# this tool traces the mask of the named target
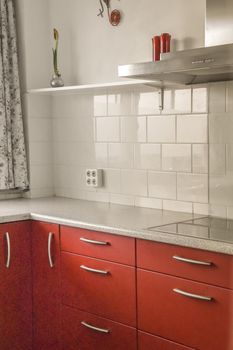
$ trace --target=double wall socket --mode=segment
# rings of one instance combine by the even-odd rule
[[[101,187],[103,184],[103,170],[101,169],[86,169],[86,185],[89,187]]]

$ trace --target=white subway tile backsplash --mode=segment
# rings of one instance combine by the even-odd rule
[[[78,117],[76,118],[58,118],[53,119],[53,140],[56,142],[62,142],[60,141],[67,142],[93,142],[94,138],[93,117]]]
[[[52,114],[52,100],[51,96],[32,94],[26,94],[24,98],[24,102],[25,110],[27,111],[27,115],[28,119],[31,118],[51,118]]]
[[[178,171],[191,172],[191,145],[175,144],[166,144],[162,145],[162,169],[166,171]]]
[[[162,115],[164,116],[152,116],[148,117],[148,142],[161,143],[174,143],[176,140],[176,120],[175,116],[168,116]]]
[[[165,89],[164,92],[164,107],[162,113],[163,114],[172,114],[187,113],[191,113],[191,96],[192,98],[191,92],[191,88],[186,88],[184,89]]]
[[[176,173],[160,172],[149,172],[148,175],[148,185],[149,197],[163,198],[170,199],[176,199]]]
[[[119,142],[120,140],[120,125],[119,118],[115,117],[109,118],[110,117],[106,117],[104,118],[100,117],[96,119],[96,140],[99,142]]]
[[[28,121],[28,128],[29,142],[51,142],[52,138],[52,123],[51,119],[47,118],[29,118]]]
[[[192,112],[195,113],[207,113],[208,111],[208,92],[207,87],[196,87],[198,88],[193,88],[192,93]]]
[[[192,171],[195,173],[200,173],[204,174],[208,173],[208,145],[206,144],[193,144],[192,147]]]
[[[107,95],[96,95],[93,97],[94,111],[94,116],[107,116]]]
[[[150,144],[144,143],[146,144],[135,144],[135,160],[134,164],[135,168],[140,169],[160,170],[161,168],[161,145],[159,144]]]
[[[181,212],[185,212],[192,213],[193,210],[192,203],[188,202],[177,201],[167,200],[163,200],[163,209],[166,210],[177,211]]]
[[[110,94],[108,96],[108,114],[109,116],[113,116],[130,115],[132,112],[132,96],[131,92],[118,92],[120,93]]]
[[[32,142],[30,143],[29,154],[30,164],[39,165],[39,164],[44,165],[51,165],[53,160],[52,149],[52,143],[50,142]]]
[[[209,147],[209,169],[210,175],[225,175],[226,173],[226,145],[224,144],[210,144]]]
[[[121,173],[121,188],[122,194],[143,196],[147,196],[147,175],[146,171],[136,170],[122,170]]]
[[[193,211],[195,214],[208,215],[209,215],[209,204],[195,203],[193,203]]]
[[[183,201],[187,201],[203,203],[208,203],[208,175],[202,174],[185,174],[181,173],[177,174],[177,199]]]
[[[146,134],[147,136],[146,127],[146,117],[122,117],[121,120],[121,142],[146,142]]]
[[[120,193],[121,191],[121,171],[118,169],[104,169],[103,182],[103,187],[99,188],[98,190],[102,192],[102,191],[112,193]]]
[[[124,205],[133,206],[134,204],[134,197],[132,196],[130,196],[119,194],[110,193],[110,203]]]
[[[154,90],[152,87],[151,91],[134,92],[133,97],[133,106],[135,114],[142,115],[147,115],[160,114],[159,103],[159,92]]]
[[[93,106],[94,104],[92,95],[87,95],[69,94],[71,95],[58,96],[54,96],[52,101],[53,101],[52,105],[53,115],[56,118],[76,118],[81,117],[83,118],[87,116],[92,116],[93,114]]]
[[[208,127],[207,123],[208,123],[207,115],[181,115],[177,116],[177,142],[180,143],[207,143],[208,141]]]
[[[162,209],[162,200],[160,199],[145,197],[136,197],[135,200],[135,206],[140,207],[150,208],[157,209]]]
[[[213,83],[209,85],[209,111],[210,113],[225,112],[226,110],[226,83],[224,82],[220,83]]]
[[[110,168],[133,168],[134,156],[134,148],[133,144],[123,144],[119,143],[111,144],[110,142],[108,150],[109,159],[108,163]]]

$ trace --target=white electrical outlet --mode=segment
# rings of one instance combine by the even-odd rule
[[[86,185],[89,187],[101,187],[103,184],[103,170],[101,169],[86,169]]]

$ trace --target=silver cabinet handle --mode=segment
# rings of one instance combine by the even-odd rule
[[[52,238],[53,240],[54,235],[51,231],[48,236],[48,257],[49,265],[52,269],[54,267],[54,263],[52,259],[51,250]]]
[[[212,264],[212,262],[208,262],[196,260],[184,258],[179,256],[174,255],[173,258],[173,259],[184,262],[192,264],[207,266],[211,266]]]
[[[103,245],[107,246],[105,245],[110,245],[110,243],[105,241],[101,241],[88,239],[83,237],[81,237],[80,240],[81,241],[92,244],[99,245]]]
[[[7,246],[7,257],[5,266],[9,269],[10,268],[11,256],[11,247],[10,236],[8,232],[6,232],[4,236],[6,240]]]
[[[98,332],[107,334],[110,333],[110,330],[108,329],[99,328],[91,325],[84,321],[81,321],[81,324],[86,327],[90,329]]]
[[[99,274],[106,275],[110,273],[109,271],[102,270],[90,268],[84,265],[80,265],[80,268],[89,272],[97,273]]]
[[[213,298],[211,297],[204,296],[191,293],[186,292],[176,288],[172,290],[174,291],[174,292],[182,295],[188,297],[201,300],[208,301],[212,301]]]

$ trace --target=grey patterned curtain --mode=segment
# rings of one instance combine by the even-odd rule
[[[0,190],[23,189],[28,188],[28,180],[26,154],[21,104],[18,65],[15,18],[15,16],[13,0],[0,0]]]

